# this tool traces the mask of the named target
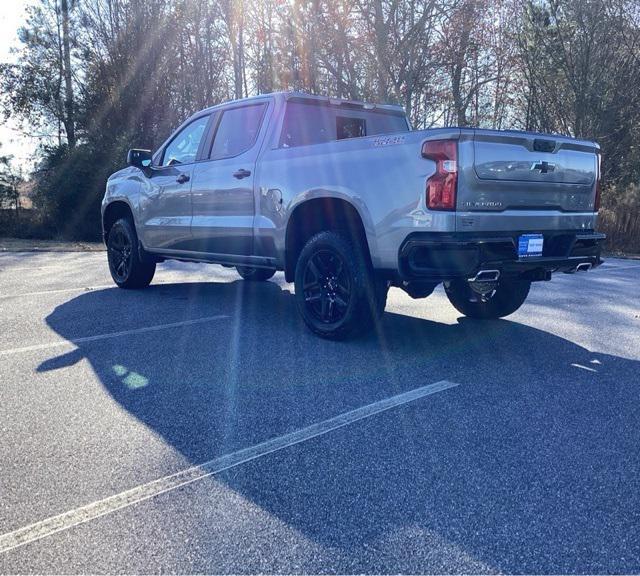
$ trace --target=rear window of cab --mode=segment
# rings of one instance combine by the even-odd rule
[[[287,102],[279,146],[284,148],[316,144],[345,139],[409,131],[408,125],[404,116],[381,111],[358,109],[349,109],[336,106],[320,105],[313,103]]]

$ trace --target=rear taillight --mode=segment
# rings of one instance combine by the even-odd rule
[[[427,207],[432,210],[455,210],[457,181],[457,140],[432,140],[424,143],[422,149],[422,156],[436,162],[436,171],[426,182]]]
[[[594,206],[593,210],[597,213],[599,211],[601,198],[601,156],[599,153],[597,156],[598,162],[597,171],[596,188],[595,193]]]

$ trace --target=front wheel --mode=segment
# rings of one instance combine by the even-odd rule
[[[300,253],[295,272],[295,295],[298,308],[307,326],[315,333],[323,337],[333,339],[342,339],[371,326],[380,316],[384,309],[388,287],[387,283],[377,280],[362,249],[337,232],[325,231],[316,235],[309,240]]]
[[[115,222],[109,231],[107,245],[107,253],[110,272],[114,281],[119,287],[128,289],[133,288],[143,288],[149,285],[153,278],[156,267],[155,261],[148,261],[142,260],[138,247],[138,241],[134,226],[128,218],[121,218]]]
[[[275,269],[262,268],[258,268],[242,266],[235,266],[238,273],[244,280],[251,281],[265,281],[273,277],[276,271]]]
[[[455,280],[445,285],[445,291],[450,302],[458,311],[468,317],[482,319],[495,319],[510,315],[520,308],[527,298],[531,285],[530,281],[514,279],[502,279],[492,291],[483,295],[476,293],[466,280]]]

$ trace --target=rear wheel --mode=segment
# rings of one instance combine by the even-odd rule
[[[510,315],[520,308],[527,298],[531,285],[530,281],[514,279],[503,279],[489,292],[482,295],[473,290],[466,280],[455,280],[444,286],[447,296],[452,305],[460,312],[468,317],[482,319],[495,319]]]
[[[235,266],[238,273],[244,280],[251,281],[265,281],[273,277],[276,271],[275,269],[259,268],[248,267],[242,266]]]
[[[353,244],[337,232],[327,231],[316,235],[309,240],[300,253],[295,272],[295,295],[299,311],[308,327],[315,333],[325,338],[338,339],[345,338],[372,325],[380,316],[384,310],[388,286],[386,282],[376,279],[361,248]]]
[[[127,218],[121,218],[115,222],[109,231],[107,245],[107,253],[110,272],[114,281],[119,287],[128,289],[137,288],[143,288],[149,285],[153,278],[156,267],[155,261],[141,259],[141,255],[138,249],[138,239],[132,222]]]

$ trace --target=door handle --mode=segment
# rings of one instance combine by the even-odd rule
[[[182,173],[176,180],[176,182],[180,183],[180,184],[188,182],[190,179],[190,177],[186,174]]]
[[[233,176],[238,179],[242,179],[251,175],[251,171],[244,169],[239,169],[239,170],[233,173]]]

